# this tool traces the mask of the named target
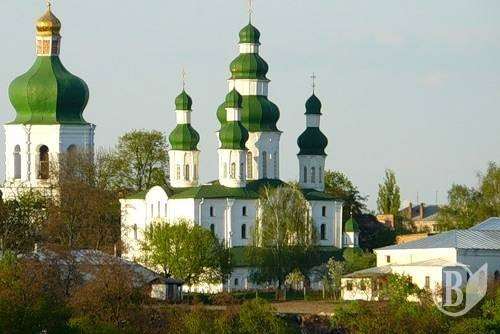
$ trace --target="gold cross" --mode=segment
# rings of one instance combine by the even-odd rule
[[[50,10],[52,5],[51,0],[46,0],[48,9]]]
[[[313,93],[314,93],[316,85],[315,82],[315,80],[317,77],[313,71],[313,75],[311,76],[312,82]]]
[[[184,68],[181,73],[182,75],[182,82],[183,90],[185,89],[186,81],[186,74],[187,74]]]

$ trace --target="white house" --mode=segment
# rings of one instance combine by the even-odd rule
[[[428,289],[432,292],[438,293],[443,285],[445,272],[451,270],[460,272],[463,282],[467,282],[469,269],[474,274],[483,264],[488,263],[488,280],[500,279],[500,218],[493,217],[466,230],[454,230],[407,243],[379,248],[374,251],[377,257],[377,267],[367,269],[345,275],[342,281],[342,294],[344,299],[349,300],[359,299],[364,300],[378,300],[380,285],[388,274],[409,275],[413,281],[418,287]]]

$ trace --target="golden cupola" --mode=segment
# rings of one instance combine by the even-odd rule
[[[52,13],[51,9],[51,5],[49,4],[47,9],[43,16],[38,19],[36,23],[37,36],[45,37],[52,36],[60,36],[61,24],[60,20]]]

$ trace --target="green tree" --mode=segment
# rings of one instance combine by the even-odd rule
[[[309,205],[297,185],[290,185],[273,189],[265,188],[260,198],[260,214],[255,224],[252,235],[252,244],[248,249],[248,256],[252,267],[257,268],[252,275],[252,280],[256,282],[277,282],[277,298],[287,275],[295,269],[299,269],[307,279],[310,269],[316,265],[317,252],[314,247],[316,232],[312,220],[308,215]]]
[[[344,267],[345,273],[352,273],[352,272],[368,268],[375,266],[376,262],[376,255],[370,252],[366,252],[359,248],[346,248],[343,253],[343,257],[345,262]]]
[[[258,298],[245,302],[241,307],[239,317],[239,331],[236,333],[247,334],[254,334],[267,333],[272,334],[287,333],[294,333],[294,330],[288,326],[285,322],[277,317],[275,309],[271,305],[260,299]]]
[[[378,197],[377,202],[378,212],[381,214],[392,214],[395,218],[399,216],[399,209],[401,204],[400,195],[400,189],[396,181],[396,177],[394,171],[386,168],[384,183],[379,185]]]
[[[121,189],[131,191],[139,191],[148,189],[155,185],[166,185],[168,172],[167,170],[168,164],[168,146],[166,138],[162,132],[154,130],[150,131],[140,130],[134,130],[120,137],[112,158],[112,165],[114,174],[115,186]]]
[[[343,201],[343,223],[349,219],[351,211],[354,216],[361,215],[366,208],[366,203],[367,197],[361,196],[359,190],[353,184],[346,175],[337,171],[326,170],[325,173],[325,192]]]
[[[500,216],[500,168],[494,162],[490,162],[485,174],[478,174],[479,184],[478,188],[454,184],[448,193],[449,203],[441,207],[438,214],[438,225],[440,229],[445,230],[457,228],[464,229],[468,228],[487,218]]]
[[[319,268],[320,272],[319,274],[322,276],[321,281],[323,288],[323,294],[328,293],[331,298],[337,299],[340,297],[341,289],[341,279],[345,271],[345,262],[337,261],[332,257],[324,264]]]
[[[215,235],[206,229],[189,221],[181,220],[172,223],[161,221],[153,222],[144,233],[144,240],[141,244],[141,248],[144,255],[142,260],[150,266],[161,269],[166,277],[172,276],[183,281],[189,286],[203,282],[216,283],[220,282],[230,274],[230,251],[224,247],[223,242],[219,241]]]

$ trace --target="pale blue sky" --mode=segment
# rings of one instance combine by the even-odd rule
[[[281,109],[281,118],[277,126],[284,132],[281,142],[281,176],[286,180],[298,178],[296,138],[305,128],[304,103],[311,93],[309,77],[313,71],[318,75],[316,93],[323,103],[322,131],[329,137],[327,168],[339,170],[348,175],[364,194],[370,195],[369,206],[374,209],[378,187],[386,167],[395,170],[405,199],[416,201],[417,191],[421,201],[434,202],[437,189],[440,203],[445,201],[447,191],[453,182],[476,185],[476,172],[486,169],[487,161],[500,161],[500,1],[428,0],[380,0],[376,1],[334,0],[256,0],[253,22],[261,30],[261,54],[270,66],[270,97]],[[84,115],[87,120],[97,125],[96,141],[98,146],[108,147],[115,144],[118,136],[134,128],[158,129],[169,133],[175,125],[173,100],[181,89],[180,74],[183,67],[188,73],[187,89],[194,101],[193,124],[201,136],[202,163],[201,176],[204,181],[216,179],[217,161],[215,132],[219,126],[215,114],[227,91],[228,65],[237,54],[237,33],[247,22],[247,4],[245,0],[181,1],[149,0],[54,0],[53,10],[63,23],[63,40],[61,58],[68,69],[85,80],[91,88],[91,98]],[[0,29],[4,32],[0,69],[0,123],[14,119],[7,92],[10,81],[28,69],[34,61],[34,22],[45,10],[44,0],[0,0]],[[0,139],[0,156],[4,159],[3,130]]]

